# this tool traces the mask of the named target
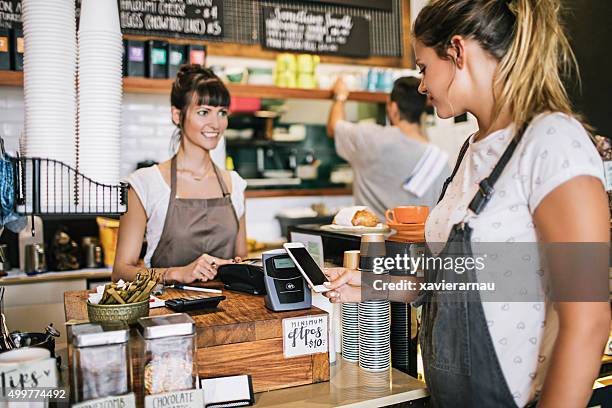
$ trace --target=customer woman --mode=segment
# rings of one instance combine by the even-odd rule
[[[146,267],[163,268],[165,283],[188,283],[213,279],[219,265],[229,263],[247,255],[245,223],[244,191],[247,183],[235,172],[218,168],[211,159],[210,151],[215,148],[228,124],[229,92],[219,78],[210,70],[197,65],[182,66],[173,84],[171,94],[172,121],[177,127],[178,149],[171,159],[155,166],[138,170],[129,176],[128,212],[121,217],[117,251],[112,275],[113,279],[133,280],[139,269],[137,265],[144,237],[148,243],[144,260]]]
[[[426,221],[427,243],[445,243],[469,255],[475,242],[532,242],[550,246],[557,243],[598,243],[605,248],[609,245],[609,210],[602,177],[602,163],[584,127],[572,110],[561,77],[575,60],[559,21],[559,1],[553,0],[434,0],[420,12],[414,26],[416,62],[422,73],[420,91],[430,95],[440,117],[447,119],[470,111],[477,119],[480,130],[468,139],[440,201]],[[417,301],[416,305],[423,304],[421,342],[425,374],[433,405],[437,407],[516,407],[537,403],[538,407],[585,407],[600,367],[602,351],[610,328],[610,307],[607,301],[579,302],[481,302],[481,295],[476,302],[449,303],[442,292],[389,294],[390,300]],[[332,282],[327,295],[332,302],[353,302],[361,300],[359,271],[331,269],[326,272]],[[458,275],[439,269],[425,273],[426,282],[468,278],[471,274]],[[602,271],[605,285],[606,262]]]

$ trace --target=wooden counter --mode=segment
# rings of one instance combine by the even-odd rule
[[[329,380],[329,358],[327,353],[285,359],[283,355],[282,319],[325,314],[327,313],[315,307],[306,310],[287,312],[272,312],[265,308],[263,296],[255,296],[224,290],[223,294],[228,298],[220,304],[218,312],[190,313],[196,324],[199,374],[202,378],[244,374],[251,374],[255,392],[259,392],[320,382]],[[86,307],[87,291],[71,291],[64,294],[66,322],[87,320],[87,311]],[[168,289],[161,298],[168,299],[202,294],[197,292]],[[173,313],[169,308],[157,308],[150,311],[151,316]],[[216,286],[220,285],[214,283],[206,286]]]

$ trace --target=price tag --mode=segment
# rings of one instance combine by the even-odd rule
[[[70,405],[74,408],[98,408],[102,407],[123,408],[135,408],[135,395],[132,393],[120,396],[114,396],[92,400],[76,404]]]
[[[41,388],[54,388],[58,387],[56,360],[53,358],[45,359],[28,363],[18,364],[0,365],[0,385],[3,390],[10,389]]]
[[[201,389],[194,389],[192,390],[180,391],[160,394],[145,396],[145,408],[201,408],[204,406],[203,399],[203,394]]]
[[[288,358],[321,353],[326,353],[328,350],[328,315],[317,315],[304,317],[283,319],[283,347],[284,357]]]
[[[604,168],[604,172],[606,183],[606,191],[612,191],[612,161],[605,161],[603,162]]]

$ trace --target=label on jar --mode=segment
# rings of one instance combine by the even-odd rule
[[[46,358],[44,359],[26,363],[6,364],[0,365],[0,390],[2,390],[2,386],[14,389],[20,389],[36,387],[37,388],[56,388],[58,384],[56,360],[53,358]]]
[[[606,182],[606,186],[605,187],[606,191],[612,191],[612,161],[605,161],[603,162],[604,166],[604,173]]]
[[[183,61],[183,53],[182,53],[178,51],[171,51],[170,54],[170,64],[173,65],[181,65]]]
[[[151,52],[151,60],[152,64],[158,65],[162,65],[166,64],[167,59],[166,50],[157,48],[153,48]]]
[[[283,333],[283,349],[284,357],[288,358],[328,352],[328,314],[320,315],[295,318],[282,319]]]
[[[8,52],[8,37],[0,37],[0,52]]]
[[[202,50],[191,50],[190,53],[190,62],[191,64],[204,65],[205,61],[205,52]]]
[[[145,57],[144,47],[129,46],[128,49],[128,60],[131,62],[143,62]]]
[[[203,394],[201,389],[195,389],[191,390],[187,390],[153,395],[145,396],[145,408],[200,408],[204,406],[203,399]]]
[[[120,396],[113,396],[91,400],[75,404],[71,404],[73,408],[135,408],[135,397],[134,393],[130,393]]]
[[[21,54],[23,54],[25,49],[24,44],[24,38],[22,37],[18,37],[16,40],[16,44],[17,52]]]

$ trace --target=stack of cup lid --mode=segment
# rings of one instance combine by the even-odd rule
[[[365,300],[358,304],[359,346],[359,366],[363,369],[370,371],[383,371],[389,369],[391,352],[390,339],[390,302],[386,300]],[[383,234],[364,234],[361,239],[360,254],[360,263],[362,274],[388,274],[388,271],[376,271],[374,267],[375,259],[386,255],[385,240]]]
[[[358,314],[358,303],[343,303],[341,306],[342,328],[342,340],[341,344],[342,348],[342,356],[344,360],[351,362],[357,362],[359,359],[359,337]],[[360,250],[344,251],[344,258],[343,267],[350,269],[357,269],[359,265],[359,260]]]

